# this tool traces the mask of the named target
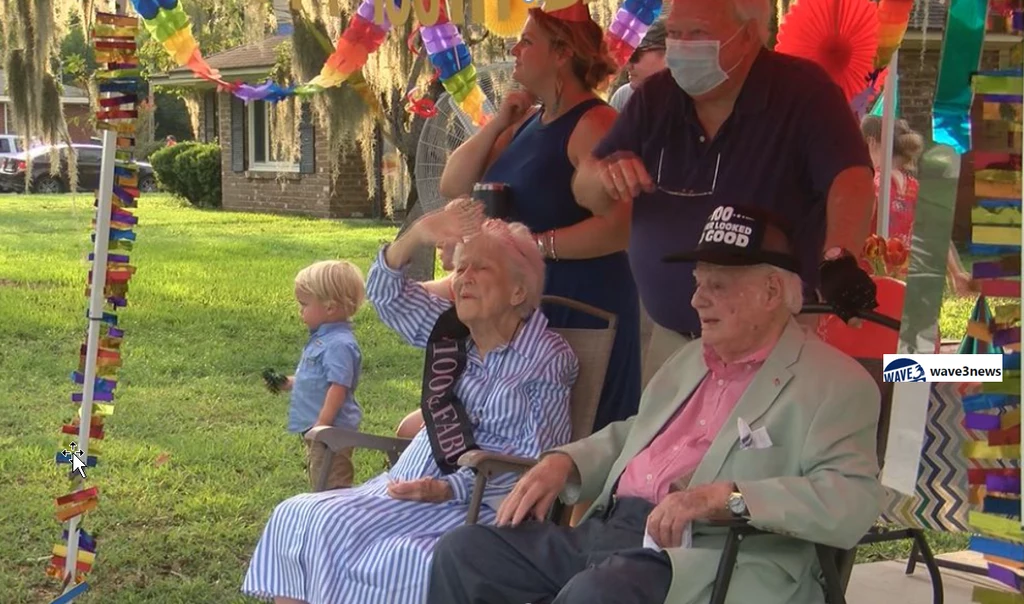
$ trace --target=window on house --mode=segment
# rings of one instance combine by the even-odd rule
[[[273,130],[274,125],[272,115],[274,109],[272,104],[264,101],[256,101],[249,104],[248,109],[248,140],[249,170],[268,170],[286,172],[299,172],[299,162],[290,160],[285,149],[280,149],[274,142],[280,139]]]
[[[203,98],[203,118],[204,122],[203,127],[203,138],[204,142],[215,142],[218,138],[218,92],[214,90],[206,92]]]

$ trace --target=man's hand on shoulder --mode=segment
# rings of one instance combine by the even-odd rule
[[[570,478],[576,471],[575,463],[569,455],[560,452],[546,455],[530,470],[523,475],[499,508],[496,522],[498,526],[517,526],[529,515],[542,522],[555,500]]]

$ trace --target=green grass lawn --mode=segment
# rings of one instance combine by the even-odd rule
[[[357,221],[345,222],[196,210],[161,196],[146,196],[137,212],[140,220],[128,308],[119,313],[126,333],[124,362],[114,416],[108,419],[100,464],[90,478],[100,491],[100,508],[88,516],[84,527],[98,539],[98,561],[88,580],[93,589],[76,603],[224,603],[245,601],[237,592],[252,550],[273,507],[288,496],[307,490],[300,439],[285,432],[287,400],[264,392],[259,375],[265,366],[291,372],[306,339],[291,292],[296,271],[317,259],[348,258],[366,270],[380,243],[394,238],[396,227]],[[68,482],[54,464],[61,425],[72,418],[70,373],[75,369],[85,331],[85,286],[91,214],[90,196],[0,196],[0,552],[0,599],[7,604],[47,602],[57,594],[57,586],[43,574],[52,545],[60,541],[61,526],[54,517],[54,498],[68,492]],[[365,409],[364,431],[388,434],[417,401],[421,357],[376,320],[373,310],[366,306],[354,321],[365,359],[358,397]],[[971,302],[949,302],[942,330],[946,337],[959,337]],[[358,481],[382,470],[384,457],[359,450],[355,457]],[[962,546],[963,537],[938,536],[934,547],[942,552]],[[863,554],[868,558],[899,556],[899,548],[872,548]]]

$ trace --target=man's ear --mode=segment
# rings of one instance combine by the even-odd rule
[[[780,276],[777,272],[773,271],[768,274],[767,289],[768,303],[777,302],[780,304],[785,304],[784,295],[784,288],[782,280]]]

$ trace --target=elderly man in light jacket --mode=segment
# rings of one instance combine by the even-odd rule
[[[879,515],[881,492],[875,442],[881,398],[876,383],[858,363],[805,332],[793,319],[802,304],[799,266],[783,226],[755,208],[720,206],[711,214],[695,250],[665,260],[695,263],[696,287],[692,302],[700,317],[703,337],[683,347],[658,371],[644,391],[638,414],[577,442],[548,452],[520,481],[502,505],[495,526],[462,526],[444,537],[434,552],[429,604],[554,602],[558,604],[633,603],[695,604],[708,601],[726,533],[706,522],[718,518],[747,517],[752,525],[777,534],[744,541],[732,579],[729,601],[764,604],[823,601],[813,541],[846,549],[854,546]],[[558,495],[564,502],[595,501],[577,527],[562,527],[542,520]]]

